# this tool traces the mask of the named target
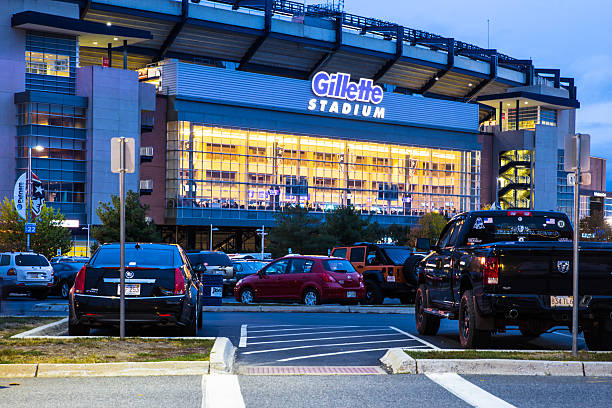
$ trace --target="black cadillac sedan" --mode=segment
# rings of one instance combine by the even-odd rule
[[[180,246],[171,244],[147,244],[132,243],[126,244],[125,255],[125,300],[126,324],[177,327],[183,336],[195,336],[202,323],[201,308],[202,286],[196,275],[192,270],[186,255]],[[100,247],[78,273],[69,295],[69,334],[76,336],[88,335],[91,327],[114,326],[119,324],[120,297],[120,244],[107,244]]]

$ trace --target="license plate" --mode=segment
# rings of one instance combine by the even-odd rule
[[[388,282],[395,282],[395,276],[388,276],[387,279]]]
[[[552,296],[550,297],[551,307],[573,307],[573,297],[571,296]]]
[[[135,296],[140,295],[140,284],[125,284],[125,295],[130,296]],[[121,286],[119,284],[118,286],[117,295],[120,295]]]
[[[40,273],[28,273],[28,278],[31,279],[44,279],[45,275],[46,274]]]
[[[223,287],[211,287],[211,297],[223,297]]]
[[[356,291],[347,291],[347,298],[355,298],[356,296]]]

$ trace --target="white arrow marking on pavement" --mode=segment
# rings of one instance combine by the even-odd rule
[[[237,376],[228,374],[212,374],[202,376],[202,389],[203,395],[201,408],[245,408],[245,404],[241,392]]]
[[[339,330],[328,331],[314,332],[296,333],[282,334],[276,334],[261,336],[253,336],[247,337],[250,339],[266,338],[275,337],[285,337],[298,336],[309,335],[324,334],[343,333],[350,332],[348,333],[361,332],[370,332],[387,331],[391,330],[387,327],[383,327],[379,329],[369,329],[357,330],[353,329]]]
[[[430,347],[435,350],[439,350],[440,348],[418,337],[406,332],[392,326],[389,326],[391,329],[396,331],[419,342],[426,345],[426,346]]]
[[[240,348],[247,347],[247,325],[245,324],[241,326],[241,332],[239,346]]]
[[[464,401],[473,406],[479,408],[487,408],[491,407],[502,408],[516,408],[516,407],[480,388],[455,373],[433,373],[425,375],[430,379]]]

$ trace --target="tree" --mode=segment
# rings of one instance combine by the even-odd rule
[[[138,193],[131,191],[127,192],[125,200],[125,238],[126,242],[161,242],[161,237],[155,224],[146,220],[146,213],[150,206],[140,204]],[[111,195],[111,201],[102,203],[95,211],[103,224],[92,228],[92,237],[101,244],[120,241],[120,203],[119,196]]]
[[[387,237],[397,245],[399,246],[403,246],[408,244],[410,240],[410,227],[406,225],[392,224],[387,227],[385,231],[385,237]]]
[[[370,222],[370,218],[364,218],[355,210],[353,206],[344,206],[336,209],[326,215],[325,222],[325,229],[328,235],[332,237],[335,245],[351,245],[356,242],[361,242],[371,240],[374,238],[379,239],[375,236],[380,234],[380,229],[375,226],[368,228]]]
[[[603,242],[612,241],[612,228],[605,220],[602,211],[592,211],[590,215],[580,220],[580,240],[589,241],[596,241]]]
[[[331,238],[325,234],[322,224],[317,218],[309,214],[307,209],[299,206],[287,206],[282,211],[278,211],[275,215],[275,226],[270,230],[268,238],[268,248],[274,258],[287,255],[289,247],[294,253],[309,254],[327,254],[327,249],[333,247],[333,242]]]
[[[35,221],[37,226],[37,232],[31,235],[31,250],[42,254],[48,258],[56,256],[58,248],[62,254],[68,252],[72,247],[71,233],[68,229],[61,226],[61,222],[65,219],[64,215],[51,207],[43,206],[40,214]],[[12,200],[5,198],[2,204],[0,204],[0,251],[26,251],[25,220],[19,216]]]
[[[415,246],[417,238],[428,238],[431,240],[437,240],[446,224],[447,220],[440,213],[431,212],[422,216],[415,227],[410,231],[410,243]]]

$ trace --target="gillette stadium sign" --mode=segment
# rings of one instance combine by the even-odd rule
[[[308,110],[348,116],[365,117],[370,117],[376,119],[385,119],[385,108],[379,105],[383,100],[384,94],[383,90],[379,85],[375,85],[372,79],[360,78],[358,82],[351,81],[350,74],[344,73],[340,73],[330,74],[323,71],[319,71],[313,77],[311,83],[311,87],[313,94],[318,98],[313,98],[308,101]]]

